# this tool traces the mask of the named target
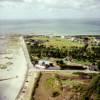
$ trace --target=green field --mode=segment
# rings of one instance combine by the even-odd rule
[[[52,46],[55,47],[61,48],[66,47],[64,48],[77,47],[81,47],[85,44],[81,43],[80,43],[76,41],[72,41],[67,39],[63,39],[56,37],[49,38],[47,37],[32,37],[31,39],[37,40],[48,41],[42,44],[45,45],[48,47]]]
[[[96,74],[77,73],[67,73],[63,71],[64,72],[60,71],[58,72],[54,71],[56,72],[45,72],[41,73],[40,81],[39,79],[38,85],[33,96],[33,99],[31,100],[49,100],[47,99],[51,98],[51,100],[62,100],[66,98],[68,98],[65,100],[100,100],[99,98],[100,94],[98,93],[100,93],[99,86],[100,80],[99,82],[100,76]]]
[[[76,65],[76,64],[87,65],[87,66],[90,65],[95,62],[97,64],[99,60],[100,56],[99,54],[100,48],[100,47],[95,45],[91,45],[91,44],[90,42],[86,48],[86,45],[84,41],[84,38],[74,38],[73,40],[71,36],[70,38],[68,37],[64,38],[58,37],[39,36],[30,36],[25,38],[27,45],[30,55],[31,61],[34,63],[35,60],[44,59],[51,60],[51,58],[56,62],[57,60],[61,60],[65,59],[66,62],[68,62],[69,60],[71,64]],[[65,64],[63,62],[63,66],[66,66],[66,63]],[[92,42],[93,44],[93,41]],[[38,59],[35,59],[36,58]]]

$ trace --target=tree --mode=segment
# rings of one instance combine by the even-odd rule
[[[86,51],[86,50],[89,45],[89,38],[87,37],[85,37],[83,41],[85,46],[84,47],[84,51]]]
[[[92,80],[90,84],[84,94],[82,99],[85,100],[93,100],[91,99],[96,100],[100,100],[100,99],[98,99],[100,96],[100,74],[96,76],[95,76]],[[92,94],[96,93],[95,94],[95,95]],[[93,96],[93,97],[92,98],[92,96]]]

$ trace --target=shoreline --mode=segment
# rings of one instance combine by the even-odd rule
[[[0,37],[3,36],[15,36],[13,37],[18,36],[65,36],[65,37],[70,36],[76,36],[74,37],[81,36],[100,36],[100,34],[74,34],[76,35],[72,34],[62,34],[60,35],[59,33],[57,34],[49,33],[47,34],[43,33],[45,34],[41,33],[26,33],[28,34],[20,33],[9,33],[5,34],[7,33],[3,34],[1,32]]]
[[[26,79],[27,78],[25,78],[27,74],[26,74],[28,69],[28,65],[27,65],[28,63],[23,50],[22,45],[23,47],[22,39],[19,37],[2,37],[4,38],[0,41],[3,41],[7,39],[8,39],[7,41],[8,45],[7,43],[7,50],[9,51],[10,49],[10,55],[9,52],[7,52],[7,55],[5,51],[2,55],[2,58],[0,59],[1,63],[0,64],[5,65],[6,65],[6,68],[0,69],[0,78],[3,79],[7,79],[9,80],[4,80],[0,81],[1,88],[0,86],[0,89],[3,91],[0,91],[0,100],[12,100],[16,99],[16,98],[19,94],[23,86]],[[12,90],[14,92],[9,92]],[[7,61],[7,62],[4,61],[8,60]]]

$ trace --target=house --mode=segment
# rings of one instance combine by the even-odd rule
[[[50,62],[46,60],[39,60],[38,63],[35,64],[35,68],[41,69],[54,70],[60,70],[60,67],[58,66],[54,66],[53,63]]]

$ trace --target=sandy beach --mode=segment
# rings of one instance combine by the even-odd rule
[[[24,82],[28,67],[27,64],[25,56],[23,50],[22,45],[20,39],[20,37],[2,37],[0,40],[0,100],[15,100],[19,93],[21,88],[22,88]]]

